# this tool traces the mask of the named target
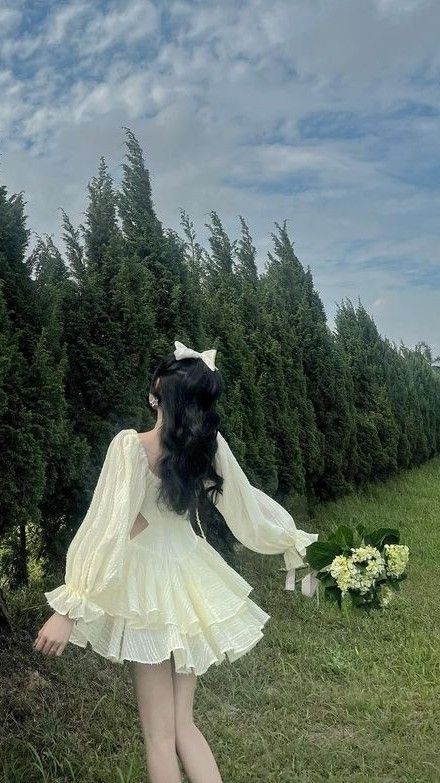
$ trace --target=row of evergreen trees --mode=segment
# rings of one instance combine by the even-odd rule
[[[248,226],[240,216],[240,238],[230,240],[216,211],[210,213],[208,249],[199,246],[189,214],[181,210],[182,236],[163,227],[154,209],[149,175],[141,148],[134,134],[125,127],[126,152],[121,185],[115,187],[103,157],[97,174],[90,182],[84,221],[77,229],[62,210],[64,255],[49,236],[40,236],[31,254],[23,194],[10,195],[0,187],[0,493],[1,557],[12,586],[28,582],[29,551],[36,552],[46,566],[62,558],[68,540],[85,514],[108,442],[121,427],[148,429],[155,422],[147,402],[150,374],[161,354],[173,350],[175,338],[197,348],[218,347],[217,362],[228,390],[218,407],[224,422],[222,430],[253,482],[282,500],[290,493],[308,498],[309,503],[336,497],[372,480],[384,479],[397,470],[421,463],[440,452],[440,379],[425,343],[412,350],[383,338],[363,306],[344,301],[338,309],[334,334],[330,329],[309,268],[305,270],[296,256],[285,225],[277,224],[264,272],[257,272],[256,252]]]

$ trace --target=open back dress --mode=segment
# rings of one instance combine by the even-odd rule
[[[128,660],[156,664],[173,656],[177,673],[203,674],[212,664],[218,665],[227,657],[232,662],[254,647],[263,635],[263,627],[271,616],[248,597],[253,587],[226,562],[204,537],[195,533],[188,515],[180,515],[170,509],[164,510],[155,502],[160,479],[150,468],[146,452],[135,429],[124,429],[115,435],[110,444],[86,515],[71,542],[66,555],[65,583],[44,594],[53,610],[74,619],[69,642],[84,648],[88,644],[101,656],[118,663]],[[223,494],[217,493],[216,505],[237,540],[253,551],[265,554],[283,553],[287,571],[286,589],[294,589],[295,569],[304,565],[305,548],[319,536],[297,529],[291,515],[277,502],[249,482],[222,434],[218,431],[215,469],[223,478]],[[140,513],[147,526],[132,537],[132,528]]]

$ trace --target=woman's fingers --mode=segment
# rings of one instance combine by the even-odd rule
[[[36,640],[33,645],[34,649],[40,651],[46,655],[60,655],[63,650],[65,645],[61,642],[49,638],[40,632]]]
[[[52,646],[53,642],[53,640],[44,636],[42,641],[41,652],[44,654],[48,655]]]
[[[47,655],[51,655],[54,656],[59,646],[59,642],[55,641],[50,642],[52,643],[49,642],[47,648]]]
[[[34,649],[40,651],[44,645],[46,641],[46,637],[44,633],[40,630],[38,633],[36,638],[33,644]]]

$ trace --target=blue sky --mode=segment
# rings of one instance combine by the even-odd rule
[[[239,213],[247,219],[258,251],[258,266],[263,271],[276,222],[286,221],[300,261],[311,268],[332,327],[336,304],[344,297],[362,301],[384,335],[411,346],[423,339],[440,355],[439,315],[440,295],[440,93],[439,3],[426,0],[243,0],[239,2],[119,0],[115,2],[72,0],[42,3],[0,0],[0,180],[12,192],[25,191],[30,227],[61,242],[60,207],[64,207],[76,225],[83,219],[88,181],[96,172],[100,155],[104,155],[116,182],[120,180],[124,150],[122,125],[128,125],[140,139],[151,173],[154,203],[162,223],[179,231],[179,208],[184,207],[194,222],[200,242],[206,246],[209,209],[217,210],[232,238],[239,234]]]

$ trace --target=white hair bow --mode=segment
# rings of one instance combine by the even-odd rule
[[[183,343],[176,340],[174,343],[176,347],[174,354],[177,361],[184,358],[201,358],[211,370],[216,370],[215,361],[216,349],[210,349],[200,352],[199,352],[184,345]]]

